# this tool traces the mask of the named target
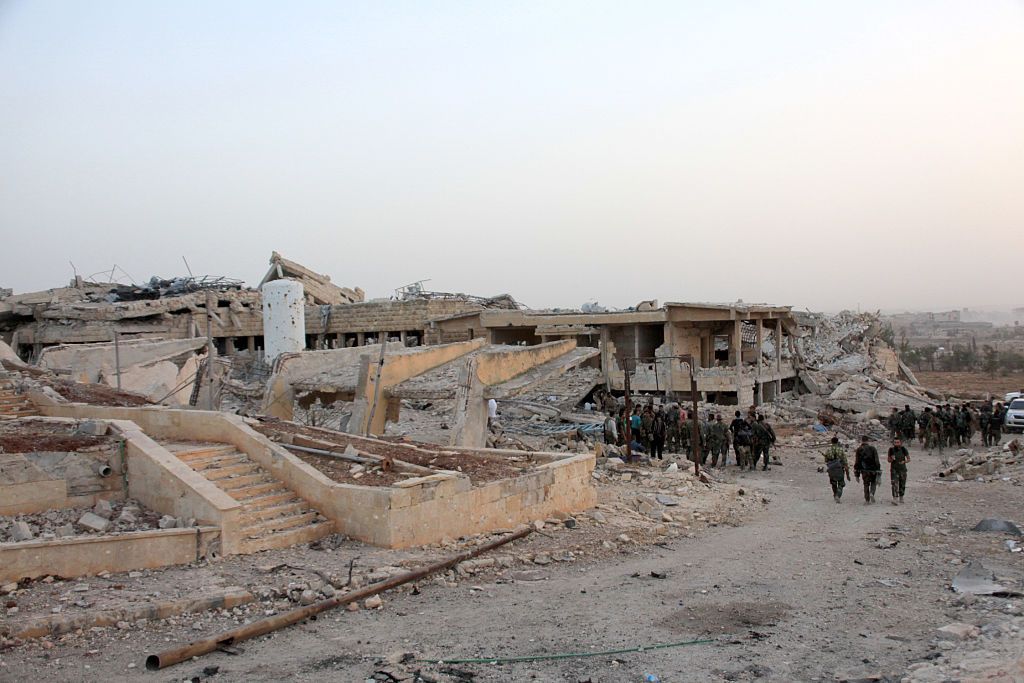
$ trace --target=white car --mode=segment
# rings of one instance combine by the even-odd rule
[[[1018,392],[1011,392],[1006,394],[1004,398],[1004,405],[1008,405],[1014,400],[1020,398],[1024,398],[1024,392],[1016,391]]]
[[[1024,398],[1013,398],[1010,402],[1006,410],[1004,422],[1004,428],[1006,432],[1024,432]]]

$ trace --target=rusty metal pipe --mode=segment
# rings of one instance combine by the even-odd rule
[[[534,531],[534,527],[526,527],[501,538],[450,557],[441,561],[391,578],[385,581],[356,591],[268,617],[234,629],[172,649],[148,656],[145,663],[147,669],[153,671],[211,652],[223,646],[228,646],[275,631],[307,619],[322,612],[358,601],[448,568],[508,543],[525,537]]]

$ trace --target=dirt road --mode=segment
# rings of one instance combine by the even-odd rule
[[[179,642],[153,642],[153,632],[127,632],[84,671],[78,668],[55,670],[53,680],[189,680],[211,666],[220,667],[214,681],[365,681],[377,671],[412,671],[386,662],[387,656],[408,651],[424,658],[500,657],[605,650],[706,638],[712,643],[639,653],[497,665],[463,664],[428,669],[434,677],[442,669],[455,676],[439,680],[510,681],[641,681],[647,671],[666,681],[729,680],[855,680],[875,675],[899,680],[912,664],[938,658],[934,629],[957,620],[983,621],[990,610],[1003,609],[1005,600],[962,607],[949,589],[950,580],[967,559],[984,558],[1002,575],[1021,576],[1021,554],[1006,553],[1000,536],[967,531],[981,516],[1017,519],[1024,490],[1002,482],[949,484],[928,481],[939,460],[914,450],[907,503],[891,506],[886,474],[875,505],[865,506],[857,483],[852,481],[841,504],[836,504],[811,452],[782,451],[786,466],[740,476],[741,483],[771,500],[759,516],[740,526],[711,528],[693,538],[674,539],[667,547],[640,546],[592,564],[558,563],[537,569],[543,581],[512,581],[512,573],[463,579],[453,588],[425,582],[418,593],[386,594],[383,610],[328,613],[321,618],[242,645],[241,657],[218,653],[153,674],[127,668],[150,651]],[[11,680],[31,675],[35,658],[8,651],[0,679]]]

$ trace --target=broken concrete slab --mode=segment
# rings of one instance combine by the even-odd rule
[[[109,521],[113,514],[113,509],[109,501],[100,499],[93,508],[93,513],[98,516]]]
[[[1009,521],[991,518],[986,518],[979,522],[976,526],[972,528],[972,531],[985,532],[992,532],[1007,533],[1018,536],[1024,535],[1019,527],[1015,524]]]
[[[107,423],[95,420],[87,420],[80,423],[76,429],[76,433],[80,435],[95,436],[103,436],[107,434],[109,428]]]
[[[35,537],[31,529],[27,523],[23,521],[15,521],[10,531],[10,535],[13,540],[18,542],[30,540]]]
[[[978,595],[1003,595],[1007,596],[1014,595],[1008,588],[996,582],[994,573],[980,562],[970,562],[970,563],[956,575],[952,583],[952,588],[955,592]]]
[[[957,622],[936,629],[936,635],[939,639],[959,641],[975,638],[981,633],[978,627],[968,624]]]
[[[77,523],[80,526],[95,532],[102,532],[107,530],[110,524],[110,521],[92,512],[85,512]]]

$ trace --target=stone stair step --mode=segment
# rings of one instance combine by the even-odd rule
[[[294,495],[282,482],[274,480],[234,489],[224,491],[240,502],[245,502],[249,499],[254,498],[262,494],[281,493],[287,493]]]
[[[206,469],[201,473],[210,481],[217,483],[224,480],[259,474],[265,474],[265,471],[257,464],[250,461],[246,461],[238,463],[221,466],[217,466]]]
[[[297,499],[297,497],[291,490],[285,489],[281,492],[274,492],[267,494],[261,494],[245,499],[244,503],[246,511],[257,511]]]
[[[222,490],[230,494],[240,489],[245,489],[264,484],[274,484],[284,487],[283,483],[273,478],[265,472],[261,471],[253,474],[239,476],[229,479],[213,482]]]
[[[277,531],[254,539],[244,539],[241,544],[243,553],[252,553],[264,550],[282,548],[303,543],[308,543],[330,535],[334,530],[333,523],[325,520],[309,524],[305,526]]]
[[[190,462],[193,460],[219,455],[227,455],[237,451],[233,445],[214,445],[210,446],[189,447],[185,446],[179,449],[168,449],[180,459],[186,462]]]
[[[294,514],[307,512],[309,509],[308,505],[302,499],[292,496],[289,499],[277,504],[252,509],[247,503],[244,507],[243,512],[243,526],[250,521],[257,522]]]
[[[272,532],[301,527],[315,522],[319,517],[319,513],[312,511],[260,521],[256,520],[242,524],[241,529],[242,534],[250,537],[265,535]]]
[[[220,455],[186,461],[196,472],[203,472],[212,469],[241,463],[250,462],[248,458],[244,453],[236,453],[229,455]]]

